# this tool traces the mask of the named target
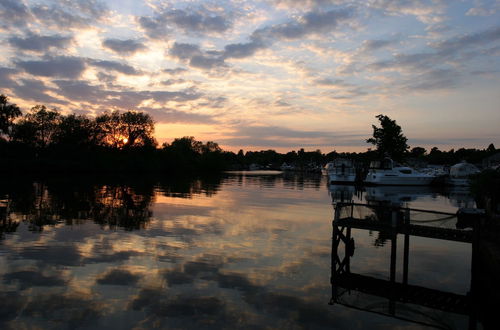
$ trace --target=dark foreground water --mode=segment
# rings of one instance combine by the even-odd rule
[[[267,328],[298,329],[362,329],[419,328],[430,325],[445,329],[465,329],[469,327],[469,315],[418,304],[422,299],[406,303],[392,301],[383,293],[331,288],[333,199],[352,199],[358,202],[383,203],[454,212],[461,206],[474,206],[466,191],[435,192],[427,188],[367,188],[361,195],[351,187],[328,186],[325,178],[292,176],[274,173],[253,174],[233,173],[218,178],[177,180],[152,178],[68,178],[3,180],[0,185],[0,329],[69,328],[98,329],[195,328],[206,329]],[[409,243],[408,285],[465,296],[471,289],[471,244],[411,236]],[[350,232],[356,246],[349,261],[350,272],[385,283],[391,279],[401,283],[403,274],[403,234],[394,241],[377,231],[354,229]],[[391,254],[396,252],[396,266],[391,278]],[[451,228],[455,224],[446,219],[434,224]],[[332,302],[333,290],[339,296]]]

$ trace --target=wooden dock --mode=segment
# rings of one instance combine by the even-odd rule
[[[438,320],[426,319],[422,311],[416,310],[413,316],[409,313],[410,309],[406,308],[399,312],[397,303],[410,304],[404,306],[417,306],[426,310],[435,310],[469,316],[469,329],[474,329],[477,317],[473,291],[475,278],[474,271],[476,267],[479,223],[470,222],[469,229],[458,225],[458,215],[450,213],[398,207],[351,203],[336,203],[335,208],[335,217],[332,223],[333,227],[331,269],[332,296],[330,304],[340,304],[348,307],[373,313],[381,314],[417,324],[443,329],[448,328]],[[472,250],[472,265],[471,284],[469,293],[464,295],[408,284],[410,250],[409,243],[411,236],[415,236],[466,243],[471,244]],[[390,263],[388,279],[381,279],[361,274],[352,273],[350,269],[351,260],[355,251],[355,242],[352,236],[352,229],[357,229],[384,232],[384,236],[390,241]],[[441,217],[456,224],[455,228],[445,228],[433,225],[436,221],[422,226],[422,219],[412,222],[412,214],[418,213],[420,217],[426,214]],[[363,300],[346,299],[354,293],[376,297],[387,302],[387,308],[382,308],[378,305],[355,305]],[[401,282],[396,281],[397,235],[404,235],[403,248],[403,269]]]

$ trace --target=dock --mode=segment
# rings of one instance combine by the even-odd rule
[[[437,311],[461,315],[468,318],[469,329],[475,329],[479,314],[476,302],[477,274],[478,246],[480,221],[468,221],[466,225],[460,223],[458,214],[428,210],[415,209],[396,206],[362,204],[349,202],[335,203],[335,214],[332,222],[333,234],[332,241],[331,274],[332,296],[329,303],[333,305],[338,304],[355,309],[387,316],[420,325],[443,329],[449,328],[442,320],[430,317]],[[412,236],[460,242],[470,244],[472,249],[471,283],[468,294],[460,294],[414,285],[408,284],[410,254],[409,243]],[[390,244],[390,266],[388,272],[388,280],[351,272],[351,260],[355,252],[355,243],[352,233],[353,229],[383,232]],[[404,235],[403,246],[403,268],[401,281],[396,281],[397,235]],[[444,219],[448,224],[447,228],[437,225]],[[378,301],[370,303],[366,301]]]

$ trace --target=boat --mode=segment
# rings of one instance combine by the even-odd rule
[[[349,159],[342,158],[338,158],[333,161],[334,162],[328,163],[332,165],[327,164],[328,168],[327,174],[328,174],[330,184],[331,183],[354,183],[356,179],[356,172],[353,161]]]
[[[480,172],[478,168],[474,165],[466,162],[467,161],[463,161],[450,167],[449,177],[447,181],[448,185],[459,186],[469,186],[469,180],[470,176],[476,174]]]
[[[435,177],[424,173],[419,172],[412,168],[401,165],[389,158],[386,158],[381,161],[372,161],[368,172],[365,181],[366,184],[381,185],[430,185]]]

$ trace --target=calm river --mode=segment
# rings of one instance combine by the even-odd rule
[[[118,178],[85,178],[5,180],[0,184],[0,329],[64,328],[101,329],[193,328],[206,329],[272,328],[285,329],[375,329],[436,327],[446,329],[468,329],[470,317],[465,313],[428,305],[421,298],[407,302],[390,300],[383,289],[388,282],[403,282],[403,258],[404,234],[392,240],[381,232],[352,228],[353,249],[349,261],[349,271],[368,283],[368,289],[348,290],[332,287],[332,220],[334,216],[332,201],[351,200],[361,203],[385,203],[455,213],[460,206],[475,206],[467,191],[433,191],[428,188],[369,188],[357,193],[352,187],[328,186],[325,176],[308,177],[271,172],[255,173],[226,173],[219,178],[174,180],[151,178],[130,179]],[[471,288],[471,245],[466,243],[412,236],[409,240],[407,284],[431,293],[444,292],[458,297],[467,295]],[[445,228],[455,228],[452,219],[430,222]],[[391,277],[391,258],[394,254],[396,266]],[[376,289],[370,283],[382,283]]]

